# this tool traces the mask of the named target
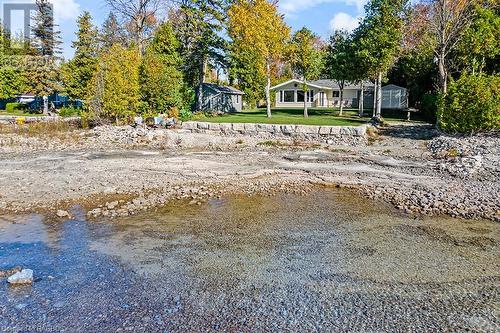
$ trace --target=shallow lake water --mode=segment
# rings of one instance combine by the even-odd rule
[[[305,332],[443,332],[471,331],[494,332],[499,330],[500,245],[500,224],[488,221],[467,221],[448,218],[410,218],[387,205],[368,200],[350,192],[330,189],[319,189],[306,196],[281,194],[273,197],[239,196],[209,201],[201,206],[174,203],[156,211],[128,218],[87,222],[78,207],[74,207],[75,220],[53,221],[37,215],[0,217],[0,269],[21,266],[34,269],[36,281],[32,286],[12,287],[0,279],[0,331],[77,332],[140,331],[181,332],[259,332],[282,331]]]

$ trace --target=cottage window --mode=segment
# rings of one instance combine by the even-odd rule
[[[297,102],[302,102],[303,104],[304,100],[304,92],[299,90],[298,92],[297,90]]]
[[[335,98],[339,98],[340,96],[340,91],[333,91],[333,97]]]
[[[240,96],[238,95],[236,95],[236,104],[239,104],[240,102]]]
[[[293,90],[284,90],[283,93],[283,102],[286,103],[291,103],[295,102],[295,91]]]
[[[314,100],[314,90],[309,90],[308,93],[308,102],[312,103]]]

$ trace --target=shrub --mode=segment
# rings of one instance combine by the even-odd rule
[[[80,110],[76,108],[72,107],[64,107],[59,110],[59,115],[62,117],[70,117],[77,116],[80,114]]]
[[[439,110],[440,128],[448,132],[457,133],[470,133],[484,131],[496,131],[500,130],[500,101],[498,97],[500,94],[500,77],[496,76],[478,75],[470,75],[464,74],[458,80],[450,82],[449,89],[447,95],[439,100]]]
[[[435,124],[436,120],[437,109],[438,101],[438,97],[436,94],[432,93],[425,93],[421,98],[420,106],[420,110],[424,119],[431,122]]]
[[[6,106],[6,112],[10,112],[10,113],[21,110],[23,109],[22,104],[18,103],[7,103]]]
[[[180,115],[180,119],[183,121],[187,121],[192,119],[193,113],[188,109],[185,108],[181,110]]]
[[[169,118],[173,118],[178,119],[180,115],[179,109],[175,106],[172,106],[168,111],[168,116]]]

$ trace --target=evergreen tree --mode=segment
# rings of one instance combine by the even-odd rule
[[[166,112],[183,107],[181,92],[183,84],[183,79],[182,74],[179,69],[181,62],[180,56],[178,52],[179,44],[176,38],[171,23],[162,23],[156,32],[153,39],[148,47],[142,60],[140,75],[141,91],[141,97],[144,102],[148,104],[150,112]]]
[[[304,98],[304,117],[308,117],[308,112],[309,92],[307,82],[309,80],[316,80],[322,71],[323,54],[321,49],[319,37],[310,30],[304,27],[293,35],[291,43],[291,55],[292,69],[299,77],[303,82],[302,87]]]
[[[59,71],[59,63],[61,60],[61,42],[60,32],[54,22],[53,11],[51,3],[47,0],[36,0],[37,10],[36,14],[33,18],[32,33],[33,38],[31,54],[25,58],[25,69],[31,92],[39,95],[46,96],[61,90]]]
[[[63,66],[62,76],[68,96],[73,99],[84,99],[88,94],[88,86],[96,70],[97,62],[97,31],[92,22],[92,18],[89,12],[84,12],[78,19],[78,30],[76,34],[77,38],[71,45],[75,50],[74,58]]]
[[[126,47],[128,46],[128,40],[126,31],[121,27],[115,14],[111,12],[108,17],[103,24],[102,28],[99,35],[100,47],[105,50],[116,44]]]
[[[193,87],[197,87],[196,92],[196,110],[201,111],[203,102],[203,92],[202,85],[205,81],[208,67],[217,68],[225,65],[225,56],[224,52],[226,47],[225,42],[221,35],[225,18],[225,0],[182,0],[175,25],[177,37],[181,44],[180,50],[182,58],[184,59],[183,68],[183,73],[187,84]]]

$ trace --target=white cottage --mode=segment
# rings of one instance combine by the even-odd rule
[[[326,107],[324,108],[340,107],[340,89],[338,85],[335,81],[326,79],[307,82],[309,91],[305,97],[302,87],[303,82],[301,80],[293,79],[273,87],[270,89],[276,92],[276,98],[275,107],[280,108],[302,108],[304,105],[304,98],[307,98],[308,107]],[[347,83],[344,88],[344,92],[343,101],[344,107],[350,107],[357,108],[361,92],[361,84],[355,84]],[[374,84],[370,82],[364,82],[365,98],[365,108],[373,104],[373,96]]]

